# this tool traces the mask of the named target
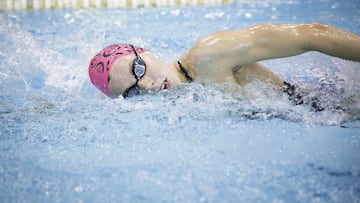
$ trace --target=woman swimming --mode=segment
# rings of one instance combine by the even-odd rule
[[[149,50],[127,44],[116,44],[106,47],[91,60],[89,66],[89,73],[91,81],[94,85],[109,97],[115,98],[120,95],[127,97],[139,94],[144,90],[154,90],[158,91],[171,88],[179,83],[192,81],[199,78],[203,81],[216,83],[233,82],[243,86],[255,80],[265,82],[277,86],[281,90],[296,98],[300,95],[293,93],[294,86],[283,81],[279,76],[257,62],[264,60],[297,55],[309,51],[318,51],[333,56],[354,61],[360,61],[360,36],[332,26],[319,23],[299,24],[279,24],[262,23],[237,30],[226,30],[213,33],[198,40],[191,49],[183,53],[178,61],[168,64],[157,59]]]

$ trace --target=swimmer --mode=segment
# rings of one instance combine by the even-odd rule
[[[354,61],[360,61],[360,36],[332,26],[320,23],[296,24],[281,24],[261,23],[238,30],[226,30],[213,33],[200,39],[188,50],[183,53],[177,62],[168,64],[157,59],[149,50],[128,44],[116,44],[106,47],[91,59],[89,66],[89,74],[91,82],[105,94],[111,98],[115,98],[119,96],[130,97],[151,90],[159,91],[165,89],[170,89],[177,84],[194,81],[196,79],[207,82],[218,83],[233,82],[243,86],[255,80],[271,84],[295,98],[297,105],[301,96],[294,92],[295,87],[284,81],[281,77],[257,62],[264,60],[298,55],[310,51],[317,51],[332,56]]]

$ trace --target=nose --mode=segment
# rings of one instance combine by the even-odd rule
[[[160,84],[158,84],[158,82],[148,77],[143,77],[143,78],[139,80],[138,85],[141,88],[147,90],[158,90],[160,86]]]

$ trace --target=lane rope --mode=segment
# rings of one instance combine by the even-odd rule
[[[226,3],[234,1],[235,0],[0,0],[0,10],[5,11],[35,9],[33,10],[42,9],[46,9],[69,8],[130,8],[153,7],[182,6],[195,5],[214,5]]]

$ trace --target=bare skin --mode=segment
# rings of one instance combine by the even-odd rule
[[[192,78],[198,78],[204,81],[217,83],[228,82],[235,82],[243,86],[255,80],[262,81],[279,86],[283,84],[282,78],[257,62],[269,59],[287,57],[301,54],[310,51],[318,51],[328,55],[354,61],[360,61],[360,36],[332,26],[319,23],[299,24],[278,24],[262,23],[237,30],[227,30],[213,33],[198,40],[193,47],[181,55],[180,60],[183,65],[187,70]],[[145,75],[138,81],[138,86],[144,89],[158,90],[167,89],[186,80],[177,63],[168,64],[159,60],[150,52],[146,52],[139,55],[144,59],[147,66]],[[109,87],[113,94],[120,95],[124,93],[127,88],[135,84],[136,80],[132,73],[131,65],[136,55],[130,55],[122,57],[115,63],[110,71],[110,80]]]

